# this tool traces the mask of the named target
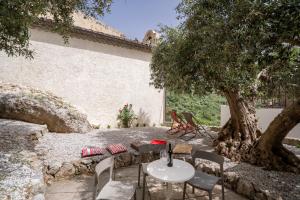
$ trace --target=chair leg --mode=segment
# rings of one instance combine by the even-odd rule
[[[143,188],[142,195],[142,200],[146,199],[145,198],[145,190],[146,180],[146,176],[147,175],[143,174],[143,186],[142,190]]]
[[[225,200],[224,187],[224,181],[222,184],[222,200]]]
[[[212,200],[212,191],[210,191],[209,194],[209,200]]]
[[[151,199],[151,194],[149,190],[148,185],[147,187],[148,191],[149,199],[151,200],[152,198]],[[147,182],[146,184],[147,186]]]
[[[185,199],[185,196],[187,183],[185,181],[183,189],[183,200]]]
[[[138,169],[138,187],[140,187],[140,180],[141,168],[141,164],[139,164]]]
[[[137,200],[137,194],[135,190],[134,196],[134,200]]]
[[[192,192],[194,195],[195,191],[195,187],[192,187]]]

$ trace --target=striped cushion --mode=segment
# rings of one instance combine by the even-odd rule
[[[124,152],[128,151],[127,150],[126,146],[125,146],[122,144],[112,144],[108,146],[107,145],[107,149],[112,155]]]
[[[84,157],[97,155],[101,155],[105,153],[105,149],[104,148],[94,147],[84,147],[83,149],[82,147],[81,156]]]

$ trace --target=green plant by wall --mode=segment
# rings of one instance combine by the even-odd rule
[[[119,114],[118,112],[117,120],[118,120],[120,125],[124,128],[128,128],[132,125],[132,121],[137,118],[132,108],[132,104],[126,104],[122,107],[124,108],[119,109]]]

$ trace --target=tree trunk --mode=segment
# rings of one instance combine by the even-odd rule
[[[239,92],[231,91],[226,91],[225,95],[228,102],[231,116],[230,120],[225,124],[219,133],[217,138],[214,142],[215,148],[218,153],[223,155],[229,158],[234,161],[239,161],[245,157],[244,154],[248,152],[257,138],[257,133],[259,132],[257,128],[257,124],[255,108],[253,101],[247,101],[240,96]]]
[[[282,141],[293,127],[297,125],[300,121],[300,98],[291,105],[285,108],[271,123],[265,132],[260,138],[250,151],[249,156],[249,161],[253,164],[266,167],[267,169],[271,169],[283,171],[290,171],[298,173],[300,172],[300,159],[282,145]]]

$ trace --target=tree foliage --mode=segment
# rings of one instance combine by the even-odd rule
[[[30,36],[29,29],[32,24],[38,21],[40,17],[47,15],[52,16],[55,25],[54,30],[63,36],[66,42],[68,38],[68,33],[73,24],[72,14],[76,11],[81,11],[87,16],[103,15],[105,11],[109,11],[109,7],[112,1],[113,0],[0,0],[0,50],[4,50],[9,56],[17,55],[18,56],[32,57],[32,51],[29,47],[29,38]]]
[[[179,27],[175,28],[165,27],[161,29],[162,35],[161,42],[154,51],[152,62],[152,78],[154,86],[201,93],[214,90],[221,92],[228,90],[241,92],[246,97],[252,96],[259,85],[261,90],[269,88],[266,81],[263,86],[258,84],[261,78],[268,79],[270,83],[291,85],[299,87],[299,83],[295,83],[295,77],[299,70],[299,53],[295,60],[295,44],[299,44],[300,32],[300,3],[296,1],[278,1],[222,0],[218,1],[210,0],[183,0],[177,9],[180,17],[183,21]],[[290,60],[294,57],[293,62]]]
[[[271,123],[271,127],[264,137],[260,137],[261,133],[258,129],[257,124],[255,107],[256,99],[259,95],[271,95],[279,86],[284,87],[295,95],[299,95],[300,88],[299,75],[300,56],[299,52],[300,26],[300,2],[288,0],[266,0],[262,1],[246,0],[182,0],[177,9],[182,22],[177,28],[162,27],[161,32],[162,37],[158,46],[154,49],[151,66],[152,72],[152,82],[156,87],[191,93],[205,94],[213,91],[224,95],[228,103],[231,117],[227,123],[223,126],[214,143],[217,152],[234,160],[242,160],[249,161],[249,155],[254,155],[251,159],[253,163],[276,169],[284,169],[283,165],[288,164],[291,171],[298,171],[298,161],[292,154],[281,145],[282,140],[293,125],[298,123],[298,118],[286,116],[294,112],[286,112],[278,118],[276,123]],[[290,118],[291,126],[274,129],[278,124],[285,125],[277,122],[285,118]],[[285,158],[287,154],[291,155],[287,163]],[[289,109],[294,107],[299,105],[291,105]],[[280,155],[276,152],[286,152]],[[273,136],[277,137],[276,141]]]

